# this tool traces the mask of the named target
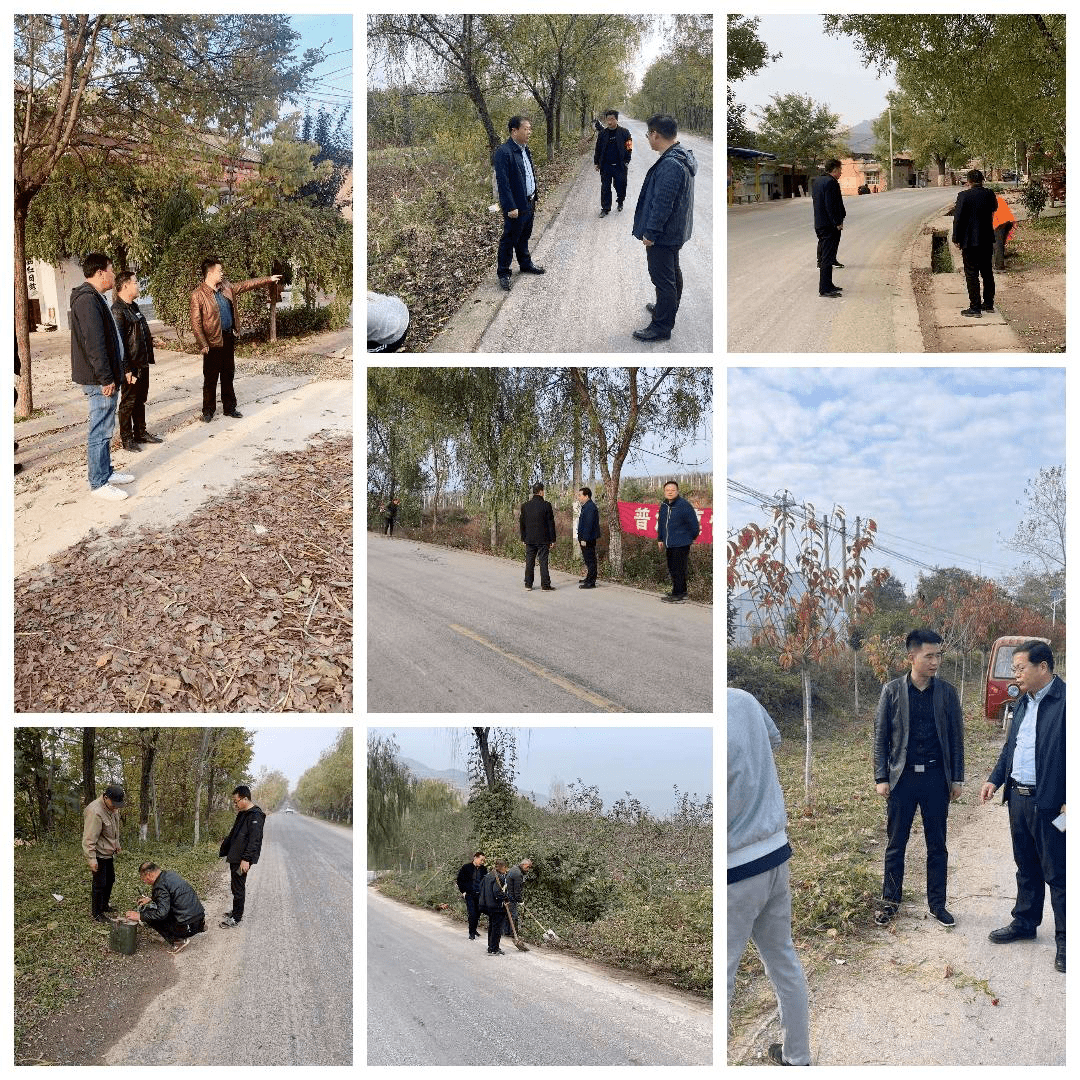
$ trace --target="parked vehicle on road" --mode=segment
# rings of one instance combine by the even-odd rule
[[[986,674],[984,698],[984,714],[987,719],[1000,720],[1003,731],[1007,729],[1021,693],[1012,676],[1013,656],[1017,647],[1026,642],[1034,640],[1050,643],[1048,639],[1013,635],[998,637],[992,645]]]

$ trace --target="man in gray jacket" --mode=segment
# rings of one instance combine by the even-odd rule
[[[727,997],[729,1012],[738,967],[749,939],[753,940],[777,995],[784,1041],[769,1047],[769,1060],[778,1065],[810,1065],[808,989],[805,976],[793,942],[791,930],[790,847],[786,835],[786,811],[772,751],[782,739],[770,715],[750,693],[729,687],[727,697]]]
[[[205,911],[193,887],[176,872],[161,869],[154,862],[145,862],[139,866],[140,880],[151,890],[151,896],[141,896],[137,902],[139,910],[126,912],[127,918],[141,921],[160,934],[171,947],[172,952],[177,953],[186,947],[191,936],[205,931]]]

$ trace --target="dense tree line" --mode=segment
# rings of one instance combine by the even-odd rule
[[[292,796],[297,808],[304,813],[334,822],[353,824],[353,731],[349,728],[341,731],[332,747],[323,752],[318,762],[302,775]]]
[[[645,72],[640,89],[632,97],[629,106],[634,115],[644,119],[659,113],[669,114],[678,121],[680,130],[696,132],[711,136],[713,125],[713,17],[709,15],[674,15],[667,49]]]
[[[264,766],[251,786],[252,794],[252,800],[268,813],[274,812],[284,803],[288,796],[289,790],[288,780],[283,773],[278,770],[267,770]]]

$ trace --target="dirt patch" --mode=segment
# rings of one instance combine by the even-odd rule
[[[999,277],[996,305],[1010,326],[1020,337],[1026,350],[1035,353],[1060,353],[1066,350],[1066,321],[1064,311],[1065,274],[1061,271],[1032,269],[1004,274]],[[1063,304],[1060,308],[1044,299],[1048,290],[1060,291]]]
[[[911,273],[911,282],[916,301],[921,332],[925,352],[940,352],[940,344],[936,324],[933,282],[934,272],[928,268],[912,268]]]

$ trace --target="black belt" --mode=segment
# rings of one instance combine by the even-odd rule
[[[928,767],[939,765],[938,760],[932,760],[922,764],[913,764],[912,767],[916,773],[924,773]]]
[[[1014,780],[1012,782],[1014,792],[1024,796],[1034,797],[1036,793],[1036,788],[1032,785],[1023,785]]]

